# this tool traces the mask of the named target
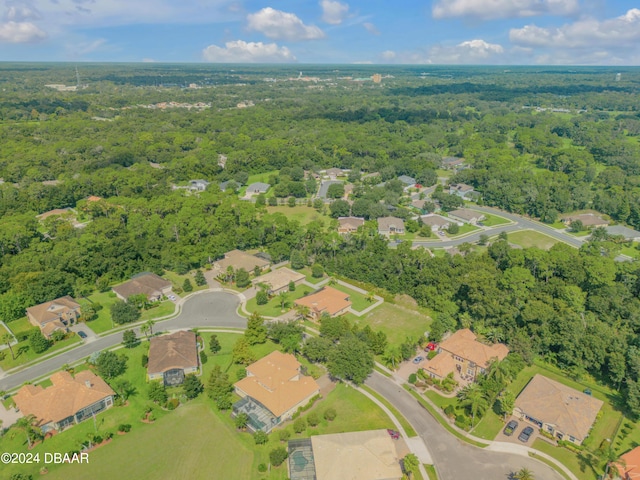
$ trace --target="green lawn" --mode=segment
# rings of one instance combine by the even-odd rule
[[[536,247],[547,250],[551,248],[555,244],[560,241],[541,233],[531,230],[524,230],[508,234],[508,241],[515,244],[522,246],[523,248]]]
[[[623,244],[622,248],[620,252],[620,253],[628,256],[634,258],[640,258],[640,250],[636,247],[640,246],[640,244],[636,242],[632,242],[631,246],[627,246],[626,244]]]
[[[323,215],[313,208],[305,205],[298,205],[294,207],[285,206],[267,207],[268,213],[282,213],[290,220],[296,220],[303,226],[315,220],[320,220],[325,225],[332,220],[329,216]]]
[[[331,286],[334,288],[350,295],[350,300],[352,303],[352,309],[359,312],[364,310],[372,305],[373,303],[366,300],[366,295],[360,293],[348,287],[336,283],[336,284]]]
[[[312,272],[310,267],[305,267],[297,271],[304,274],[305,276],[306,281],[313,284],[316,284],[322,281],[328,277],[325,273],[322,278],[315,278],[312,276]]]
[[[472,431],[475,436],[488,440],[493,440],[501,429],[505,426],[501,416],[497,415],[490,407],[481,420]]]
[[[29,321],[26,316],[11,322],[7,323],[7,325],[13,334],[16,335],[22,332],[27,332],[35,328]]]
[[[424,465],[426,471],[428,475],[429,480],[438,480],[438,477],[434,466],[432,465]]]
[[[418,310],[385,302],[381,305],[362,317],[355,318],[354,323],[362,327],[368,325],[375,330],[382,330],[387,336],[389,344],[399,345],[404,342],[407,336],[412,337],[421,336],[428,330],[432,320],[429,316]]]
[[[445,231],[445,235],[448,237],[452,238],[456,238],[462,235],[477,231],[481,230],[480,229],[479,227],[469,224],[466,223],[459,227],[459,232],[455,234],[449,234],[449,233]]]
[[[481,222],[485,225],[483,226],[492,227],[511,223],[510,220],[494,215],[489,214],[482,212],[486,219]]]
[[[9,349],[3,350],[6,354],[4,359],[0,360],[0,368],[4,370],[8,370],[38,359],[44,356],[80,343],[83,341],[73,332],[69,337],[52,345],[51,347],[41,354],[37,354],[31,349],[28,339],[11,346],[15,356],[13,359]]]
[[[533,443],[532,447],[551,456],[566,466],[581,480],[596,480],[601,472],[596,473],[580,456],[562,447],[558,447],[551,445],[545,441],[537,438]]]
[[[282,310],[279,297],[276,295],[268,301],[268,303],[264,305],[258,305],[255,297],[247,301],[246,310],[251,313],[255,311],[259,312],[261,316],[272,317],[277,317],[285,313],[293,308],[293,302],[302,297],[307,293],[311,293],[313,289],[305,285],[298,285],[294,292],[287,291],[289,306]]]
[[[165,271],[164,277],[168,280],[172,282],[174,290],[178,287],[182,289],[185,280],[189,279],[193,287],[193,292],[197,291],[204,290],[208,288],[207,284],[200,286],[196,285],[196,283],[194,279],[195,275],[195,271],[193,271],[183,275],[180,275],[174,272],[169,271]],[[177,297],[182,297],[186,296],[189,292],[185,292],[179,295],[174,293]]]

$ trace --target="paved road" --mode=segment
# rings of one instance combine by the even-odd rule
[[[531,470],[537,480],[562,480],[561,476],[550,467],[531,458],[515,454],[491,451],[472,446],[459,440],[448,432],[407,392],[392,380],[374,371],[365,383],[383,396],[398,409],[403,416],[407,418],[427,445],[441,480],[459,480],[463,479],[486,480],[507,480],[510,474],[525,467]]]
[[[154,327],[154,331],[165,330],[185,329],[197,327],[224,327],[246,328],[246,319],[239,316],[236,312],[239,301],[236,295],[223,292],[210,292],[206,291],[194,295],[184,302],[181,313],[173,319],[158,322]],[[65,364],[71,364],[89,356],[93,352],[116,346],[122,342],[122,331],[93,340],[69,351],[46,360],[13,374],[0,378],[0,390],[8,391],[26,382],[40,377],[59,369]],[[135,331],[140,335],[139,329]]]

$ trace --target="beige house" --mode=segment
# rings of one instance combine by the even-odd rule
[[[484,373],[493,361],[502,361],[508,354],[510,350],[503,344],[486,345],[477,341],[476,335],[470,329],[460,329],[438,345],[438,354],[432,360],[428,361],[424,369],[432,378],[442,379],[451,373],[457,373],[459,377],[466,380],[475,381],[479,375]]]
[[[172,283],[153,273],[144,273],[134,277],[129,281],[112,288],[113,291],[119,299],[126,301],[130,296],[144,294],[150,302],[161,300],[163,296],[169,295],[172,291]]]
[[[232,267],[235,271],[243,269],[250,273],[257,267],[262,271],[266,269],[270,266],[270,262],[257,256],[236,249],[226,253],[225,254],[224,258],[214,262],[212,266],[216,276],[222,276],[226,274],[229,267]]]
[[[449,190],[450,195],[456,195],[464,199],[470,199],[475,190],[472,186],[465,184],[461,183],[459,184],[454,184],[450,185]]]
[[[199,372],[199,362],[198,351],[195,333],[188,331],[179,331],[172,334],[159,336],[151,338],[150,343],[147,368],[149,380],[162,380],[165,386],[174,386],[183,383],[186,374]]]
[[[251,284],[255,287],[259,287],[260,284],[268,285],[268,295],[276,295],[282,292],[288,291],[290,282],[293,282],[296,286],[301,284],[305,279],[305,275],[294,271],[286,267],[283,267],[260,276],[253,279]]]
[[[49,339],[55,331],[60,330],[66,332],[68,326],[73,325],[79,317],[81,312],[81,306],[71,296],[66,296],[31,307],[26,309],[26,313],[29,320],[32,325],[39,327],[43,334]]]
[[[364,218],[358,217],[354,217],[351,216],[347,217],[338,217],[338,233],[343,234],[348,234],[356,232],[360,226],[363,226],[365,222]]]
[[[249,417],[249,425],[253,431],[261,430],[268,432],[275,426],[284,421],[291,418],[298,408],[307,404],[312,397],[319,394],[320,388],[313,378],[300,373],[301,365],[293,355],[275,351],[246,368],[247,376],[234,384],[235,392],[243,398],[233,406],[233,414],[246,413]]]
[[[383,217],[377,219],[378,227],[378,233],[388,237],[392,235],[398,234],[400,235],[405,233],[405,229],[404,222],[402,219],[394,217]]]
[[[305,306],[309,308],[309,317],[315,320],[319,320],[325,311],[329,316],[334,317],[346,313],[352,305],[348,294],[334,288],[327,286],[316,292],[296,300],[293,304]]]
[[[516,399],[514,413],[515,415],[553,435],[560,440],[566,440],[580,445],[588,435],[604,402],[589,395],[564,385],[537,373]]]
[[[46,388],[29,384],[24,386],[14,395],[13,399],[17,407],[24,416],[34,415],[37,420],[37,425],[45,433],[52,430],[60,430],[91,417],[95,414],[112,407],[115,393],[104,380],[87,370],[76,373],[75,378],[67,371],[57,372],[50,377],[52,385]]]
[[[474,225],[476,225],[480,222],[486,219],[485,215],[480,212],[475,211],[470,209],[462,208],[448,212],[448,215],[453,219],[457,220]]]
[[[420,216],[420,219],[423,224],[429,226],[433,232],[442,231],[448,229],[451,224],[456,224],[461,225],[461,223],[453,219],[434,214],[430,214],[426,215]]]
[[[576,221],[580,221],[584,227],[589,228],[606,227],[609,225],[609,221],[606,220],[600,216],[592,213],[584,213],[586,214],[573,215],[564,217],[561,221],[567,226]]]

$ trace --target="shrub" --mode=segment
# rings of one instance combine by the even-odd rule
[[[208,359],[208,357],[206,353],[202,350],[199,354],[201,363],[203,365],[207,363]]]
[[[270,452],[269,456],[271,464],[276,467],[280,465],[285,461],[288,456],[287,450],[281,446],[277,447]]]
[[[315,278],[322,278],[324,274],[324,270],[322,266],[318,264],[314,264],[312,267],[312,277]]]
[[[460,428],[466,430],[470,427],[470,419],[467,417],[463,415],[457,415],[455,419],[455,425]]]
[[[264,305],[268,303],[268,297],[267,293],[261,290],[256,293],[256,301],[257,305]]]
[[[260,430],[256,431],[253,437],[254,437],[254,441],[256,445],[262,445],[268,443],[269,437],[267,436],[269,435],[264,432]]]
[[[167,403],[166,408],[169,410],[174,410],[178,407],[180,403],[178,399],[176,398],[171,398]]]
[[[434,358],[438,353],[436,350],[431,350],[433,351],[428,352],[427,357],[428,360],[430,360]]]
[[[332,421],[337,417],[337,413],[335,409],[331,407],[327,409],[326,409],[324,413],[324,418],[328,421]]]
[[[264,463],[260,463],[258,467],[258,471],[261,473],[263,473],[267,471],[267,467]]]
[[[284,442],[288,441],[291,435],[290,431],[286,429],[283,429],[278,432],[279,441]]]
[[[408,382],[415,385],[417,381],[417,376],[415,373],[411,373],[408,378]]]
[[[318,414],[315,412],[311,412],[307,417],[307,423],[312,427],[314,427],[318,425],[320,420]]]
[[[118,431],[123,432],[129,432],[131,428],[131,425],[129,424],[120,424],[118,427]]]
[[[297,433],[302,433],[306,428],[306,420],[301,417],[296,419],[293,425],[294,432]]]
[[[99,444],[102,443],[103,439],[100,435],[94,435],[93,438],[93,443]]]
[[[452,418],[456,417],[455,416],[455,408],[451,403],[444,408],[444,412],[447,417]]]
[[[141,358],[141,361],[142,367],[146,368],[148,366],[148,362],[149,358],[147,354],[143,354]]]
[[[104,436],[105,439],[108,440],[112,438],[114,434],[112,433],[114,432],[106,432]]]

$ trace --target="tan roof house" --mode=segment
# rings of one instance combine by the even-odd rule
[[[404,222],[402,219],[394,217],[382,217],[377,219],[378,227],[378,233],[388,237],[392,235],[399,234],[405,234],[405,229]]]
[[[450,185],[449,192],[452,195],[456,195],[464,199],[470,198],[474,192],[474,187],[466,184],[461,183],[459,184],[454,184]]]
[[[328,286],[316,292],[296,300],[294,304],[308,307],[310,311],[309,317],[318,321],[324,312],[333,317],[346,313],[350,308],[352,303],[349,298],[348,294],[334,288]]]
[[[172,334],[159,336],[151,338],[149,350],[147,371],[150,380],[162,379],[165,386],[173,386],[183,383],[185,375],[191,373],[197,373],[199,369],[198,351],[195,333],[188,331],[179,331]]]
[[[588,435],[598,413],[603,405],[603,401],[550,379],[540,374],[536,374],[516,399],[514,414],[562,440],[567,440],[580,445]]]
[[[306,405],[311,398],[319,394],[319,386],[313,378],[301,374],[300,369],[301,365],[293,355],[275,351],[245,368],[248,376],[234,384],[236,393],[243,398],[232,407],[234,416],[245,411],[249,416],[249,425],[253,431],[262,430],[268,432],[275,426],[291,417],[299,407]]]
[[[17,407],[23,415],[35,415],[38,425],[44,433],[51,430],[60,430],[91,417],[95,414],[112,406],[115,393],[103,379],[97,376],[90,371],[84,370],[72,377],[70,373],[66,371],[57,372],[50,377],[52,385],[46,388],[29,384],[22,387],[13,398]]]
[[[625,480],[635,480],[640,479],[640,446],[639,446],[621,456],[618,462],[613,463],[614,467],[617,472],[620,479]]]
[[[288,291],[289,283],[293,282],[296,286],[301,284],[305,279],[305,275],[294,271],[286,267],[283,267],[260,276],[253,279],[252,283],[254,287],[263,284],[268,286],[268,293],[271,295],[276,295],[282,292]]]
[[[493,361],[502,361],[508,354],[510,350],[503,344],[486,345],[477,341],[476,335],[469,329],[461,329],[440,343],[437,355],[427,363],[424,369],[431,377],[442,379],[450,373],[457,373],[460,378],[467,380],[475,381],[478,375],[483,374]]]
[[[270,263],[266,260],[257,256],[236,249],[226,253],[225,254],[224,258],[214,262],[212,267],[217,276],[225,275],[229,267],[232,267],[236,271],[242,268],[248,272],[252,272],[257,266],[262,271],[269,267]]]
[[[170,294],[172,290],[172,283],[153,273],[143,273],[134,277],[129,281],[112,288],[113,292],[122,300],[126,301],[130,296],[142,294],[146,295],[149,301],[159,301],[162,297]]]
[[[55,216],[73,216],[73,211],[69,208],[65,208],[63,209],[55,209],[45,212],[41,214],[36,217],[37,218],[41,221],[43,221],[50,217]]]
[[[336,180],[337,178],[338,177],[343,175],[343,170],[339,168],[330,168],[326,170],[325,174],[332,180]]]
[[[452,224],[461,224],[453,219],[434,214],[421,215],[420,218],[423,224],[429,226],[433,232],[441,231],[446,229]]]
[[[470,209],[462,208],[448,212],[448,215],[452,218],[469,224],[476,225],[482,221],[486,219],[485,215],[480,212],[475,211]]]
[[[572,222],[578,221],[582,222],[583,226],[589,228],[605,227],[609,225],[609,222],[600,216],[592,213],[585,213],[587,214],[572,215],[564,217],[562,221],[566,226],[570,226]]]
[[[49,338],[54,331],[58,330],[67,331],[67,327],[75,323],[81,312],[81,306],[71,296],[65,296],[60,298],[31,307],[26,309],[26,313],[29,320],[32,325],[39,327],[44,335]]]
[[[356,232],[359,227],[364,225],[365,221],[363,217],[357,217],[349,216],[347,217],[338,217],[338,233],[343,234],[347,234]]]

